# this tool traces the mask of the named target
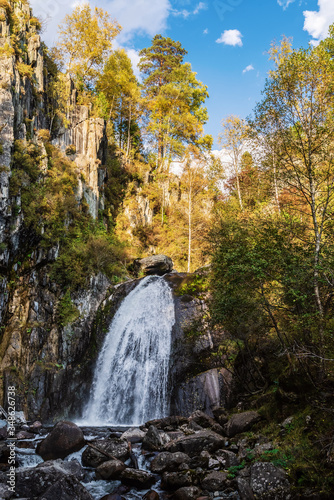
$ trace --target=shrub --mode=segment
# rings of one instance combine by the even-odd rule
[[[37,134],[38,138],[42,140],[43,143],[51,141],[50,140],[50,134],[49,130],[45,129],[40,129]]]
[[[70,156],[76,154],[76,146],[72,144],[73,145],[69,145],[66,149],[65,152],[67,156]]]
[[[20,62],[17,63],[17,67],[19,74],[23,77],[27,77],[31,80],[34,73],[34,69],[30,65]]]
[[[65,326],[70,323],[74,321],[78,318],[80,314],[77,308],[72,302],[70,294],[70,290],[68,289],[60,301],[58,305],[57,312],[58,321],[61,326]]]

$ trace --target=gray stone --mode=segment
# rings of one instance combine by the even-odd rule
[[[116,460],[109,460],[103,463],[97,467],[96,472],[96,477],[99,479],[104,479],[106,480],[111,479],[118,478],[122,472],[126,469],[126,466],[122,461],[114,459]]]
[[[180,488],[174,493],[173,498],[176,500],[195,500],[199,497],[201,492],[199,488],[195,486],[187,486],[189,487],[184,487]]]
[[[130,486],[133,486],[139,489],[146,489],[151,487],[156,481],[156,479],[153,475],[146,471],[134,469],[127,468],[120,474],[120,478],[123,483]]]
[[[177,470],[179,466],[183,463],[190,463],[190,457],[184,453],[178,452],[174,453],[168,452],[161,452],[152,460],[151,465],[151,471],[155,473],[161,473],[165,471],[173,471]]]
[[[216,454],[216,457],[222,467],[222,468],[227,469],[230,467],[234,466],[238,466],[240,463],[240,461],[236,455],[236,454],[231,451],[227,450],[218,450]]]
[[[162,478],[161,485],[162,489],[169,490],[175,490],[185,486],[191,486],[193,481],[191,471],[181,471],[179,472],[164,472]]]
[[[146,275],[163,275],[172,271],[173,267],[173,261],[168,257],[164,255],[160,254],[151,256],[135,261],[135,266],[138,270],[142,270]]]
[[[224,428],[225,433],[229,437],[233,437],[238,434],[249,430],[253,425],[261,420],[261,416],[257,412],[253,411],[249,411],[247,412],[239,413],[231,416]]]
[[[212,472],[211,472],[207,475],[205,477],[201,482],[201,487],[205,490],[211,492],[213,492],[221,490],[224,488],[227,478],[227,474],[223,472],[219,471],[214,471]]]
[[[251,465],[251,475],[250,484],[255,497],[260,500],[270,499],[281,500],[288,500],[290,497],[290,486],[285,471],[276,467],[272,464],[268,462],[259,462]]]
[[[164,432],[158,430],[155,426],[151,425],[148,430],[142,442],[142,447],[147,450],[158,451],[162,449],[170,440],[169,436]]]
[[[239,493],[241,500],[254,500],[254,495],[250,485],[249,482],[244,479],[240,477],[239,476],[236,480]]]
[[[81,449],[85,444],[83,433],[81,429],[77,425],[72,422],[67,421],[63,421],[57,423],[50,433],[48,435],[42,442],[38,444],[36,451],[44,460],[50,460],[59,458],[63,458],[72,453]]]
[[[190,456],[198,455],[200,451],[204,450],[209,451],[214,451],[220,448],[224,445],[224,438],[221,436],[211,431],[207,430],[198,432],[192,435],[183,437],[169,443],[165,446],[165,450],[173,453],[179,451],[187,454]]]
[[[132,443],[137,443],[142,441],[146,434],[147,433],[138,428],[131,428],[125,432],[121,435],[121,439],[123,439],[128,441]]]
[[[82,455],[82,462],[84,466],[97,467],[104,462],[111,460],[116,459],[120,460],[124,462],[129,456],[129,446],[127,441],[116,438],[111,439],[103,440],[94,440],[88,443],[88,445]]]

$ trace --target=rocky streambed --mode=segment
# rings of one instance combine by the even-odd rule
[[[174,416],[148,422],[139,428],[122,429],[100,428],[81,428],[72,422],[60,421],[52,429],[43,427],[39,422],[17,428],[15,493],[10,490],[8,484],[8,464],[9,450],[5,432],[1,433],[3,441],[0,445],[0,498],[8,499],[13,498],[56,500],[103,500],[140,499],[152,500],[175,499],[183,500],[200,499],[228,499],[239,500],[258,499],[285,500],[292,497],[285,471],[261,459],[264,452],[273,448],[270,442],[253,432],[251,440],[246,433],[261,420],[256,412],[250,411],[227,416],[223,408],[214,408],[214,418],[198,410],[188,418]]]

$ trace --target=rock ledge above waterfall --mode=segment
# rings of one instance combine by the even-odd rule
[[[141,271],[143,271],[145,275],[157,275],[161,276],[172,271],[173,269],[173,262],[171,258],[162,254],[158,254],[160,255],[155,255],[146,257],[142,259],[135,260],[134,264],[135,272],[138,273]]]

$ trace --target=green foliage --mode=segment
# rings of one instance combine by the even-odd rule
[[[58,321],[61,326],[65,326],[70,323],[76,320],[79,316],[79,311],[76,306],[72,302],[69,288],[59,302],[57,309],[57,313]]]
[[[111,279],[114,282],[118,282],[118,277],[125,273],[121,262],[125,255],[124,248],[112,234],[107,233],[105,229],[91,221],[87,224],[77,224],[73,227],[71,232],[64,241],[58,259],[52,264],[51,277],[63,288],[74,290],[80,287],[84,287],[88,285],[88,278],[101,272]]]
[[[241,470],[245,468],[246,464],[247,463],[243,460],[240,465],[234,466],[229,467],[228,470],[228,478],[231,479],[235,478],[238,471],[239,472]]]

